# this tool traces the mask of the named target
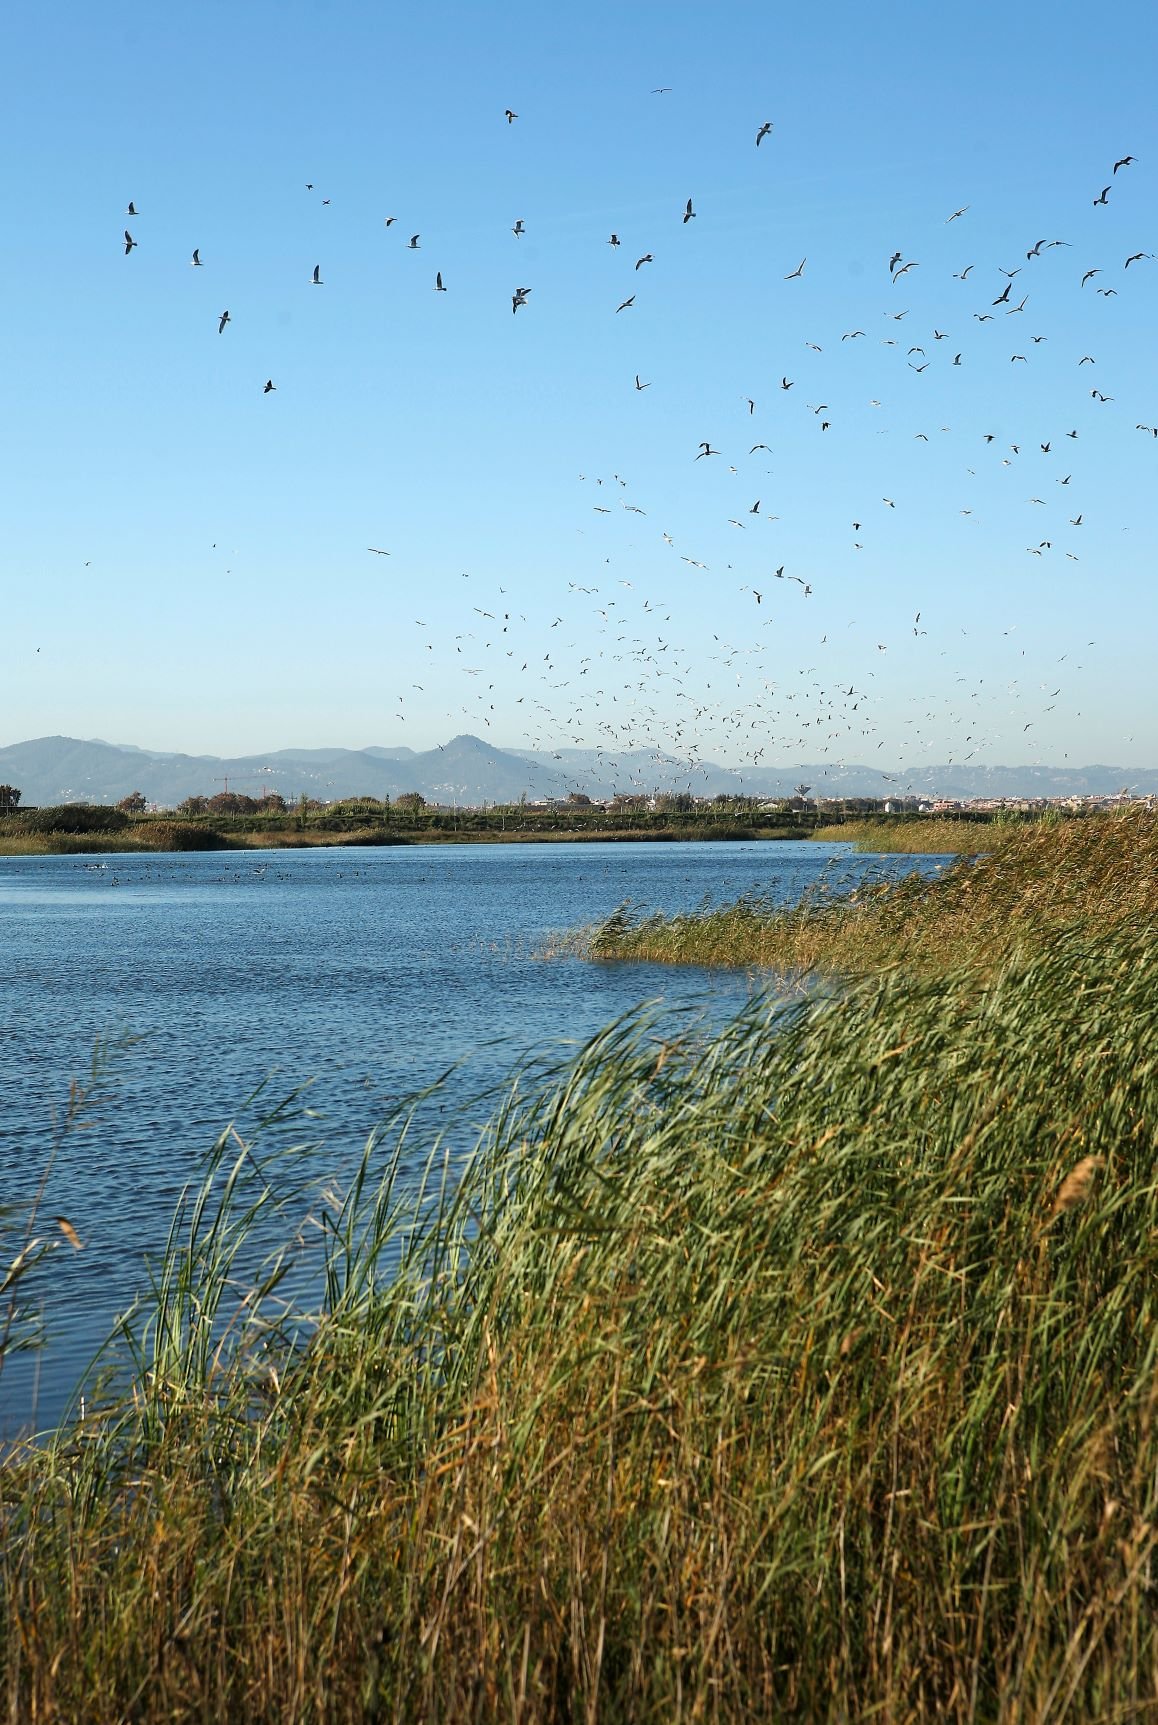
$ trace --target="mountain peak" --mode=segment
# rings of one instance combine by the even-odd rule
[[[115,803],[136,790],[158,806],[173,807],[191,795],[212,796],[227,776],[232,789],[253,795],[274,791],[293,801],[303,794],[327,802],[358,796],[383,799],[417,791],[429,802],[467,806],[562,797],[578,790],[598,800],[623,792],[688,791],[703,798],[726,793],[772,798],[790,795],[797,781],[809,782],[815,795],[835,797],[911,794],[952,798],[1090,795],[1110,796],[1127,784],[1134,794],[1158,794],[1158,771],[1109,765],[1083,767],[946,765],[882,771],[880,767],[802,763],[733,769],[703,760],[689,761],[653,748],[622,751],[574,748],[547,751],[507,750],[469,733],[460,733],[443,746],[423,751],[387,747],[286,749],[229,758],[169,753],[58,736],[38,738],[0,748],[0,781],[19,786],[25,806],[81,802]]]

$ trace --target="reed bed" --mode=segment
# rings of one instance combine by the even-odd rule
[[[993,850],[975,860],[963,857],[935,876],[915,874],[842,892],[823,885],[788,910],[749,899],[728,907],[640,919],[624,907],[597,928],[579,932],[571,946],[595,958],[771,969],[785,975],[817,969],[862,975],[896,963],[915,970],[941,969],[960,962],[997,966],[1019,947],[1036,948],[1071,926],[1102,932],[1125,924],[1153,928],[1158,911],[1158,816],[1139,810],[1066,822],[989,828]]]
[[[124,1322],[115,1351],[130,1384],[51,1437],[8,1458],[0,1478],[0,1689],[10,1721],[985,1720],[1141,1719],[1158,1711],[1158,1310],[1158,970],[1149,929],[1119,913],[1095,930],[1082,917],[985,972],[963,963],[929,979],[900,968],[779,1007],[758,1001],[712,1040],[635,1016],[609,1029],[554,1076],[516,1078],[465,1170],[433,1143],[417,1181],[412,1120],[374,1137],[348,1190],[307,1203],[294,1171],[228,1133],[178,1218],[151,1296]],[[298,1311],[284,1292],[304,1239],[325,1267],[317,1306]],[[287,1243],[256,1277],[240,1271],[253,1238],[276,1219]],[[988,889],[974,872],[948,889],[977,901]]]
[[[1000,821],[942,819],[927,817],[912,819],[894,817],[877,820],[851,821],[817,827],[809,837],[826,843],[853,842],[861,853],[887,854],[976,855],[991,851],[1005,829]]]

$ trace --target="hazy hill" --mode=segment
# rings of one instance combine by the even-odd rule
[[[439,748],[287,749],[239,757],[191,755],[61,737],[42,738],[0,747],[0,780],[20,787],[24,803],[40,805],[71,801],[115,802],[137,789],[153,803],[171,807],[191,795],[212,795],[226,786],[255,796],[272,789],[293,800],[303,793],[325,801],[361,794],[381,798],[416,790],[432,802],[473,805],[561,796],[577,790],[599,799],[620,792],[687,789],[698,795],[738,792],[766,796],[784,795],[805,782],[817,796],[885,795],[904,792],[952,797],[1107,795],[1127,786],[1136,793],[1158,793],[1158,771],[1094,765],[1082,768],[929,765],[884,771],[866,766],[798,765],[734,770],[708,762],[692,763],[646,750],[618,754],[578,749],[538,752],[504,750],[473,736],[462,734]]]

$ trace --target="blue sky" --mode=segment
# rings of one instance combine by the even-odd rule
[[[225,753],[317,744],[429,746],[465,729],[508,747],[659,746],[729,761],[1158,762],[1154,488],[1158,415],[1155,310],[1158,253],[1154,8],[1127,0],[1098,29],[1078,6],[592,5],[588,7],[211,3],[194,7],[45,5],[10,19],[2,91],[8,133],[5,399],[1,544],[7,627],[0,742],[54,732]]]

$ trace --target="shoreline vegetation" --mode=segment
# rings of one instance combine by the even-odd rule
[[[226,1131],[180,1212],[152,1290],[113,1343],[129,1393],[88,1387],[84,1416],[8,1455],[0,1472],[0,1691],[14,1720],[497,1721],[780,1719],[1000,1722],[1149,1717],[1158,1681],[1158,1335],[1154,1307],[1158,1273],[1158,821],[1136,813],[1012,829],[987,858],[799,912],[814,928],[811,962],[848,960],[839,988],[755,1001],[711,1039],[638,1014],[608,1029],[557,1072],[517,1075],[465,1169],[431,1142],[420,1185],[405,1116],[373,1136],[347,1189],[320,1194],[301,1169]],[[284,1293],[303,1252],[324,1263],[318,1304],[300,1312]],[[285,1245],[258,1276],[241,1274],[248,1241],[276,1217]]]
[[[859,850],[882,853],[975,854],[992,848],[993,834],[1013,822],[1061,817],[964,812],[954,816],[902,813],[871,818],[854,799],[840,816],[797,797],[772,808],[750,799],[723,798],[698,806],[685,796],[671,796],[650,807],[646,798],[621,799],[621,807],[572,802],[547,809],[511,804],[479,809],[452,809],[425,805],[419,797],[383,804],[294,805],[275,812],[128,813],[123,807],[77,804],[0,812],[0,855],[24,855],[383,846],[441,843],[485,843],[800,840],[855,843]]]
[[[1100,936],[1125,924],[1153,928],[1158,906],[1158,818],[1145,811],[990,828],[986,855],[964,851],[945,871],[860,884],[844,893],[825,883],[788,909],[749,898],[729,906],[673,915],[636,915],[625,905],[600,925],[574,933],[565,944],[570,951],[591,959],[762,969],[786,975],[815,971],[860,975],[897,966],[914,971],[938,970],[959,962],[989,969],[1022,948],[1038,949],[1068,929],[1079,928]]]

